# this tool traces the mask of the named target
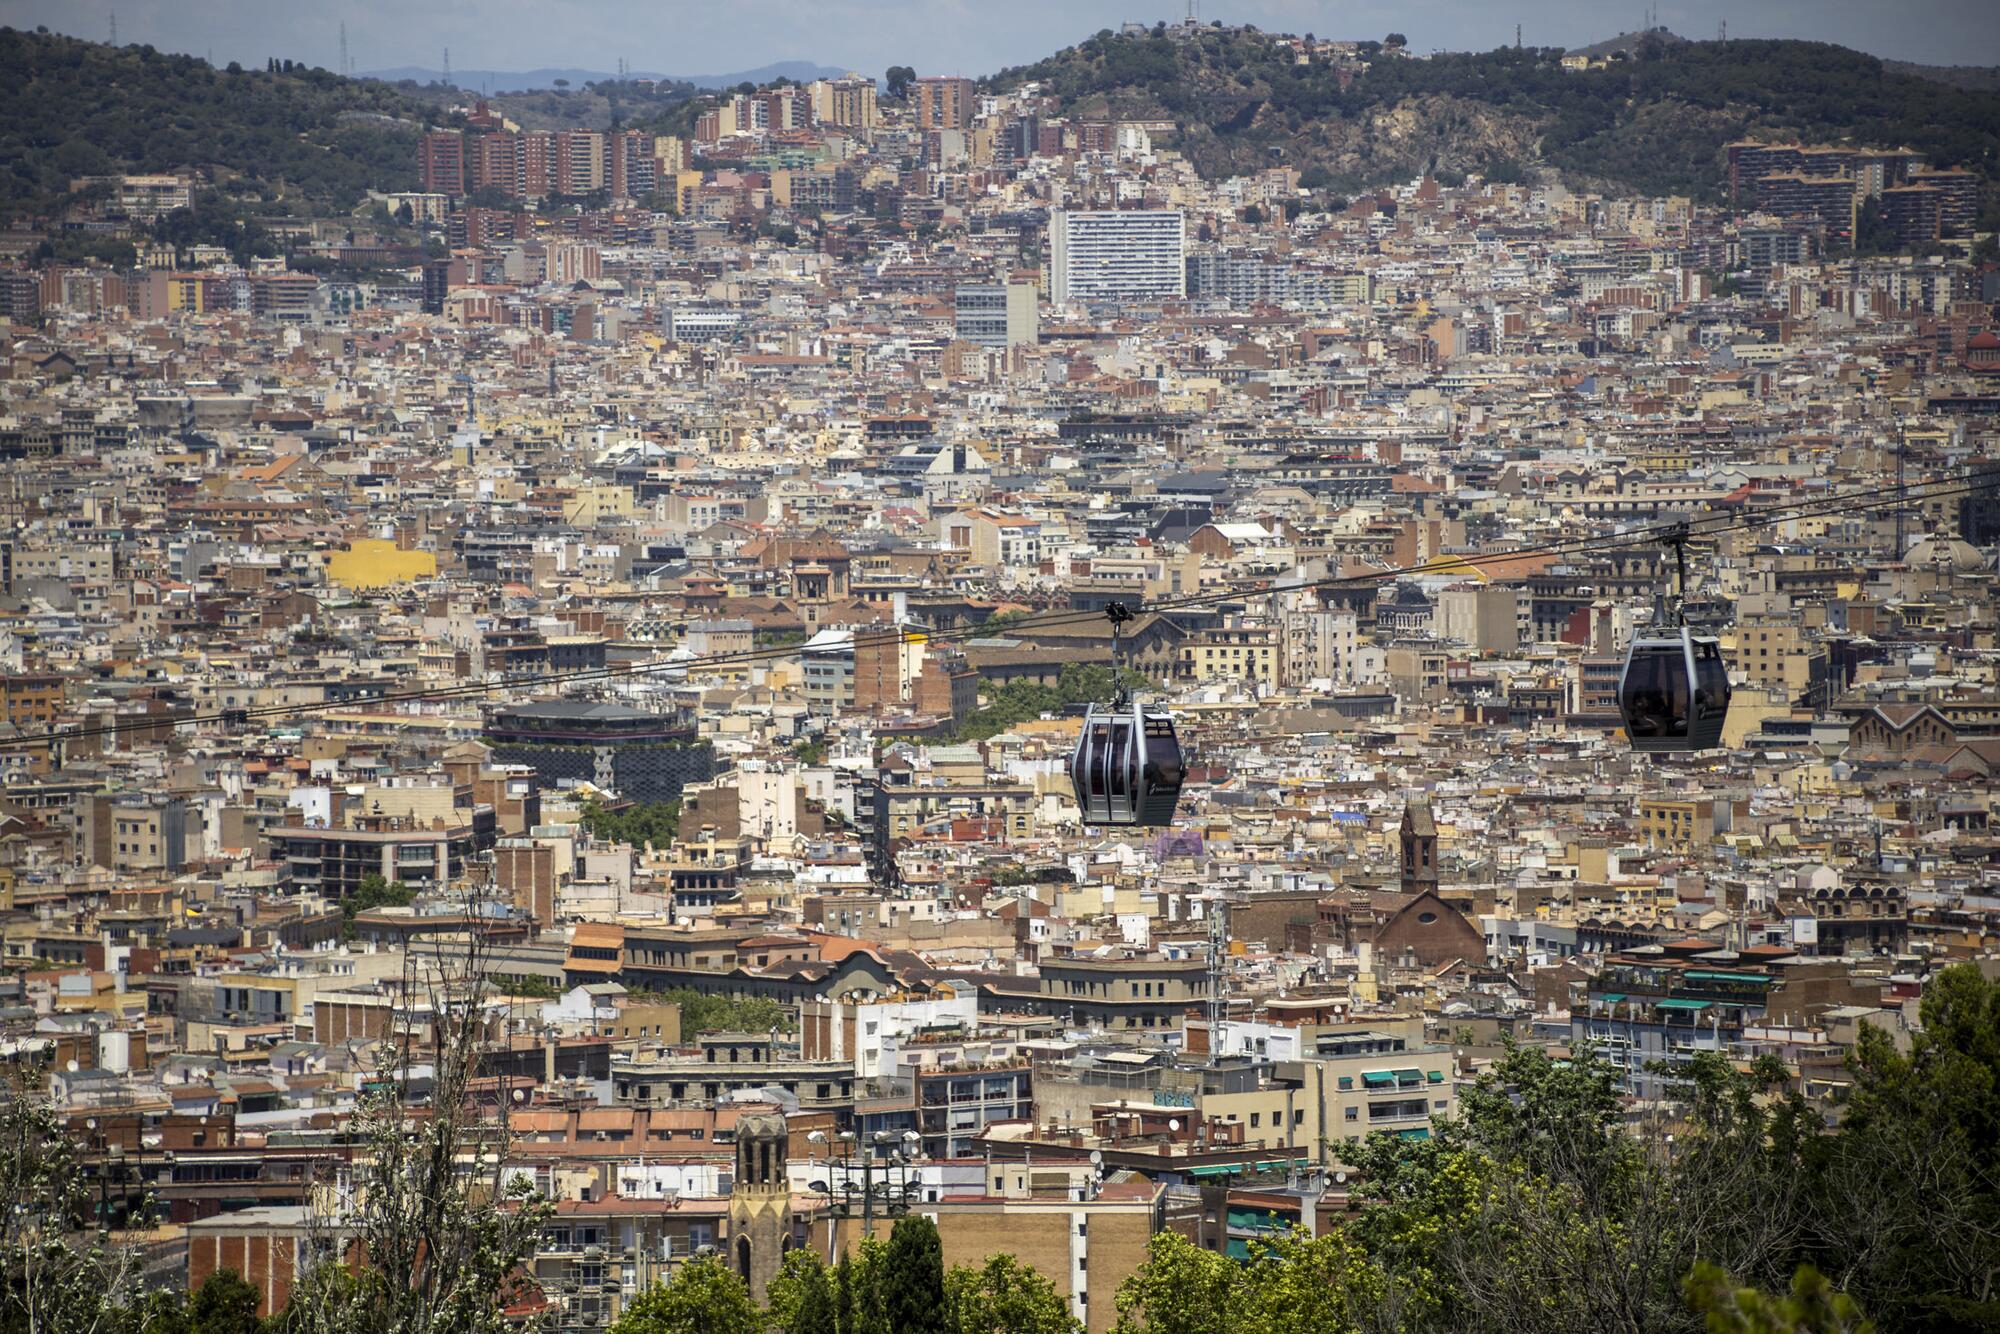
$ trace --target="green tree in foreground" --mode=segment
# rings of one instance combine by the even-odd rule
[[[257,1314],[260,1292],[232,1268],[223,1268],[211,1274],[188,1302],[188,1328],[191,1334],[258,1334],[263,1325]]]
[[[883,1301],[894,1334],[944,1334],[944,1271],[941,1241],[934,1220],[913,1213],[897,1219],[890,1238],[882,1277]]]
[[[1011,1255],[992,1255],[983,1267],[955,1266],[944,1275],[944,1326],[948,1334],[1075,1334],[1079,1325],[1068,1312],[1067,1303],[1049,1278]]]
[[[1696,1265],[1682,1287],[1690,1306],[1703,1316],[1706,1334],[1874,1334],[1875,1327],[1849,1296],[1834,1289],[1827,1279],[1810,1265],[1799,1267],[1788,1296],[1775,1296],[1755,1288],[1737,1287],[1723,1269],[1706,1262]]]
[[[767,1312],[771,1325],[785,1334],[838,1334],[833,1287],[827,1268],[816,1252],[810,1249],[795,1249],[785,1254],[778,1273],[769,1282],[767,1294]]]
[[[1905,1054],[1879,1029],[1865,1025],[1849,1062],[1855,1080],[1843,1122],[1823,1151],[1824,1179],[1818,1266],[1891,1330],[2000,1329],[2000,986],[1971,963],[1945,968],[1924,987],[1920,1026]]]
[[[1197,1247],[1176,1232],[1159,1233],[1149,1241],[1146,1260],[1121,1286],[1115,1301],[1119,1313],[1118,1334],[1226,1334],[1227,1300],[1240,1272],[1236,1264],[1223,1255]]]
[[[741,1279],[714,1257],[700,1257],[681,1266],[669,1282],[655,1286],[628,1305],[611,1328],[611,1334],[765,1334],[764,1317],[751,1298]]]
[[[1147,1260],[1118,1291],[1119,1334],[1349,1334],[1376,1327],[1386,1307],[1382,1279],[1357,1244],[1340,1232],[1312,1238],[1297,1230],[1252,1245],[1246,1263],[1198,1248],[1177,1233],[1161,1233],[1149,1244]]]

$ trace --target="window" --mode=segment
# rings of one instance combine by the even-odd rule
[[[1344,1119],[1348,1121],[1358,1121],[1359,1117],[1358,1112],[1358,1108],[1350,1106],[1344,1109]]]

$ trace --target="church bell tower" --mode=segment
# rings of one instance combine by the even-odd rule
[[[765,1302],[768,1283],[777,1272],[784,1252],[790,1248],[792,1232],[787,1164],[788,1129],[782,1114],[760,1112],[743,1117],[737,1124],[735,1171],[729,1206],[731,1264],[758,1303]]]

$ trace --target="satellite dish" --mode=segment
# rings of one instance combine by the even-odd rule
[[[1347,1179],[1347,1174],[1343,1171],[1335,1172],[1335,1180],[1337,1184],[1344,1184]]]
[[[1094,1167],[1101,1167],[1104,1160],[1104,1156],[1101,1150],[1093,1150],[1090,1155],[1090,1161]]]
[[[1177,1118],[1173,1118],[1169,1120],[1168,1125],[1170,1132],[1178,1132],[1181,1128],[1181,1121]]]
[[[81,1067],[76,1059],[70,1059],[66,1064],[66,1071],[72,1074],[77,1073]]]

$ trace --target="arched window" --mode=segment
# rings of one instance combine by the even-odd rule
[[[751,1279],[751,1241],[747,1235],[739,1235],[736,1240],[736,1257],[738,1274],[747,1282]]]

